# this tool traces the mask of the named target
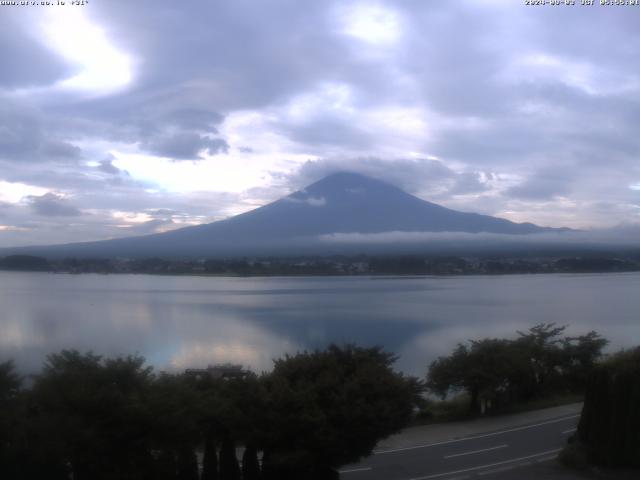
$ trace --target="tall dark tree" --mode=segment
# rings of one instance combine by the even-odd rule
[[[599,360],[601,359],[603,349],[609,342],[594,331],[587,332],[587,334],[575,337],[567,337],[563,342],[563,349],[566,355],[563,367],[566,373],[567,379],[570,383],[573,390],[584,391],[587,385],[588,378]]]
[[[254,444],[250,443],[245,447],[243,455],[242,464],[242,480],[260,480],[261,476],[260,467],[257,455],[257,450]]]
[[[216,443],[214,435],[209,431],[205,436],[204,452],[203,459],[203,468],[201,478],[201,480],[218,480],[219,477],[218,472],[218,461],[216,449]]]
[[[265,434],[267,428],[265,411],[266,407],[264,386],[255,374],[243,371],[242,375],[228,379],[214,378],[205,375],[199,378],[192,378],[191,380],[200,397],[200,423],[208,434],[224,440],[226,435],[243,445],[258,445]],[[223,475],[234,475],[235,468],[223,466],[223,452],[221,448],[219,459],[219,478],[224,478]],[[238,462],[229,455],[230,465]],[[222,446],[224,449],[230,439]],[[205,437],[205,449],[208,442]]]
[[[153,461],[148,443],[151,420],[146,407],[146,398],[152,377],[150,368],[144,366],[144,359],[137,357],[129,357],[105,360],[91,353],[81,354],[75,351],[64,351],[58,354],[49,356],[41,375],[36,378],[30,397],[34,406],[32,415],[29,420],[34,427],[32,434],[34,455],[53,456],[59,463],[70,466],[75,480],[137,477],[143,479],[148,477]]]
[[[225,435],[222,442],[220,453],[220,474],[219,476],[220,480],[240,480],[241,476],[241,472],[236,455],[235,443],[230,435]]]

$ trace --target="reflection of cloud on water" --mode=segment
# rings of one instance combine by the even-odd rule
[[[611,350],[640,343],[639,302],[640,274],[592,275],[530,275],[397,279],[375,278],[226,278],[17,274],[0,272],[0,305],[4,306],[0,321],[0,360],[13,357],[24,370],[37,371],[46,355],[69,347],[111,356],[140,352],[155,367],[177,369],[227,362],[239,363],[259,371],[271,369],[273,358],[307,348],[322,348],[331,342],[352,342],[362,346],[380,345],[400,355],[397,368],[423,377],[430,361],[440,355],[448,354],[458,342],[485,337],[509,337],[542,321],[571,325],[567,332],[573,336],[593,329],[612,341]]]
[[[1,324],[0,347],[3,350],[7,350],[20,349],[45,344],[47,338],[28,328],[28,324],[15,320],[6,320]]]
[[[245,365],[257,365],[259,355],[256,349],[249,346],[238,343],[228,344],[202,343],[195,343],[190,345],[184,346],[180,352],[172,357],[171,362],[173,369],[180,370],[193,367],[203,367],[206,365],[229,363]]]
[[[301,350],[300,346],[285,338],[278,337],[260,329],[248,325],[237,324],[233,325],[221,325],[225,331],[210,340],[201,340],[187,341],[181,344],[178,351],[172,355],[169,361],[171,370],[182,370],[188,368],[202,368],[212,364],[231,363],[243,365],[256,372],[266,371],[272,368],[274,359],[282,356],[286,353],[290,353]]]
[[[493,325],[479,322],[475,325],[467,324],[446,325],[432,329],[414,339],[397,352],[400,356],[398,363],[398,368],[416,376],[424,377],[428,369],[429,364],[438,357],[450,354],[457,344],[473,340],[485,338],[515,338],[517,330],[526,330],[532,325],[528,323],[508,322]]]

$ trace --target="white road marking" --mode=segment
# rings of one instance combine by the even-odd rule
[[[480,470],[510,463],[519,462],[521,461],[554,453],[557,453],[563,449],[555,449],[531,455],[503,461],[485,465],[450,472],[446,472],[442,473],[419,477],[413,478],[409,480],[425,480],[435,478],[462,473],[473,471]]]
[[[580,417],[580,414],[570,416],[543,422],[536,424],[513,428],[496,432],[495,432],[462,438],[433,443],[393,449],[378,451],[374,451],[373,454],[377,455],[397,452],[417,449],[466,441],[489,437],[522,430],[533,428],[540,426],[556,423]]]
[[[566,434],[571,433],[577,431],[577,428],[571,428],[573,429],[569,429],[561,432],[562,434]]]
[[[469,455],[483,452],[495,450],[508,447],[508,444],[497,446],[473,451],[456,454],[445,456],[442,458],[446,459]]]
[[[361,468],[357,468],[344,470],[340,470],[339,472],[340,474],[349,473],[354,473],[356,472],[369,471],[373,469],[370,467],[363,467]]]

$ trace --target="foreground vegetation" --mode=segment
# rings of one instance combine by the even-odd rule
[[[636,465],[639,453],[640,348],[601,362],[602,350],[608,342],[594,331],[577,337],[564,336],[565,327],[542,323],[513,338],[477,340],[458,345],[450,355],[439,358],[430,365],[425,382],[393,371],[394,355],[377,348],[333,345],[322,351],[305,352],[275,360],[273,371],[259,376],[240,369],[229,377],[218,377],[203,371],[188,371],[179,374],[157,373],[139,356],[105,358],[89,353],[65,351],[49,356],[39,374],[27,380],[20,378],[11,362],[0,364],[0,479],[182,480],[325,479],[339,478],[336,469],[370,454],[377,442],[417,419],[452,418],[494,411],[512,410],[565,398],[577,398],[587,390],[584,414],[578,431],[583,454],[601,463]],[[421,395],[426,390],[449,400],[438,403]]]
[[[399,430],[409,422],[420,391],[420,382],[392,371],[394,356],[377,348],[340,347],[332,346],[325,351],[305,352],[277,360],[271,373],[260,376],[248,373],[240,377],[225,379],[203,375],[154,373],[141,357],[109,358],[69,351],[51,355],[29,389],[24,388],[11,363],[2,364],[0,369],[0,479],[92,480],[109,479],[190,480],[313,479],[338,478],[334,468],[368,455],[379,440]],[[238,444],[245,446],[241,469],[235,454]],[[203,455],[201,473],[198,466],[197,453]],[[261,468],[258,460],[258,451],[263,452]]]
[[[591,464],[606,467],[617,467],[640,468],[640,347],[631,350],[620,352],[596,367],[590,377],[586,392],[584,406],[577,432],[571,443],[563,453],[562,458],[567,464],[584,467]]]

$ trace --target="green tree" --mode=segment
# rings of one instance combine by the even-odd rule
[[[483,403],[502,404],[528,400],[542,395],[570,390],[583,391],[586,383],[586,378],[602,354],[602,350],[608,342],[593,331],[579,337],[561,337],[566,327],[557,327],[552,323],[542,323],[531,328],[526,332],[518,332],[519,336],[515,339],[487,339],[471,341],[467,344],[459,344],[450,355],[440,357],[429,365],[426,384],[430,391],[443,397],[459,391],[466,391],[470,398],[470,412],[475,413],[481,412]]]
[[[396,357],[377,348],[361,348],[350,345],[342,347],[331,345],[324,351],[304,352],[275,361],[273,372],[264,379],[268,397],[266,411],[268,428],[262,444],[265,451],[263,459],[264,478],[329,478],[335,475],[334,469],[344,464],[356,461],[370,453],[379,440],[401,429],[410,420],[415,401],[421,390],[421,385],[415,380],[394,372],[391,367]]]
[[[251,445],[257,446],[264,437],[267,429],[265,416],[266,395],[263,383],[254,373],[243,371],[242,376],[231,378],[213,378],[208,375],[190,376],[189,381],[198,394],[200,403],[197,416],[205,441],[205,460],[203,478],[235,478],[239,473],[234,449],[233,456],[227,447],[232,441],[244,446]],[[215,465],[207,466],[211,462],[215,462],[215,444],[221,444],[219,459],[219,477],[213,477]]]
[[[152,460],[148,443],[148,434],[152,420],[147,413],[146,400],[149,385],[152,379],[151,369],[144,366],[144,359],[140,357],[129,357],[105,360],[91,353],[81,354],[76,351],[64,351],[49,356],[41,374],[36,379],[30,396],[34,412],[28,420],[33,427],[32,433],[34,454],[55,459],[57,465],[69,465],[75,480],[118,478],[148,478]]]
[[[469,394],[470,401],[469,408],[472,413],[480,413],[482,404],[489,402],[495,403],[500,395],[511,396],[517,374],[516,364],[520,363],[512,344],[509,340],[495,339],[484,339],[477,341],[471,341],[469,346],[460,343],[449,357],[440,357],[431,364],[429,368],[427,386],[432,392],[444,397],[452,392],[463,390]]]
[[[602,352],[604,348],[609,342],[594,331],[587,332],[587,334],[575,337],[568,337],[563,340],[563,349],[565,353],[566,362],[563,366],[567,380],[570,382],[572,389],[580,391],[584,391],[587,385],[588,378],[599,360],[602,358]]]
[[[561,376],[561,367],[566,364],[566,352],[562,347],[564,340],[561,336],[566,330],[566,326],[557,326],[553,323],[541,323],[530,328],[527,332],[518,332],[519,337],[515,342],[516,348],[526,357],[528,368],[520,385],[521,395],[526,399],[532,398],[558,386],[558,382]]]

